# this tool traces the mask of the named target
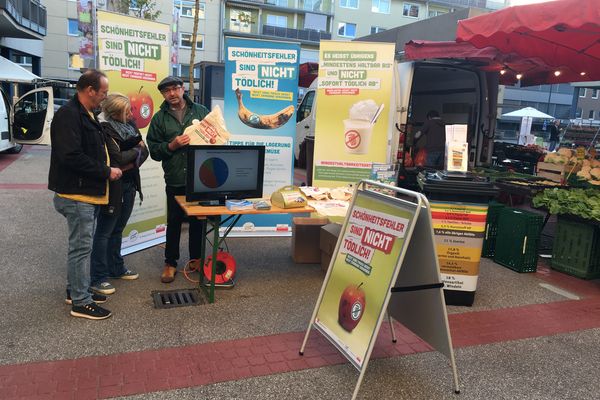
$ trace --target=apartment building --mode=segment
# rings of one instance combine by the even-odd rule
[[[437,0],[431,1],[377,0],[336,0],[333,30],[333,38],[337,40],[350,40],[376,33],[393,28],[469,7],[491,10],[499,9],[505,6],[505,0],[488,1],[484,0]]]
[[[8,60],[20,65],[37,75],[41,75],[41,62],[43,55],[43,40],[47,33],[47,23],[46,8],[37,0],[0,0],[0,55]]]
[[[578,85],[575,89],[575,102],[576,104],[574,117],[583,121],[598,123],[600,119],[600,82],[592,82],[590,83],[583,83]],[[585,87],[579,86],[586,84],[590,86]]]

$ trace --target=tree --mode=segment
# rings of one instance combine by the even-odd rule
[[[154,0],[109,0],[106,8],[110,11],[114,11],[122,14],[131,15],[143,19],[154,21],[160,16],[161,12],[160,10],[156,10],[157,5]]]
[[[197,38],[198,31],[200,0],[195,0],[194,24],[193,27],[190,61],[189,76],[189,95],[192,100],[194,99],[194,71],[195,57]]]

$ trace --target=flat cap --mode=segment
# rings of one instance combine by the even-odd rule
[[[165,78],[158,84],[158,90],[161,91],[165,88],[169,86],[178,85],[183,86],[183,82],[180,78],[172,76],[169,76]]]

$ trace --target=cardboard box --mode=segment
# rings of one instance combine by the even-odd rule
[[[329,223],[329,218],[294,217],[292,223],[292,239],[291,252],[294,263],[319,263],[321,255],[319,246],[320,234],[320,228]]]
[[[321,268],[325,273],[329,267],[330,262],[337,243],[337,241],[341,231],[342,225],[336,223],[333,223],[322,226],[320,230],[320,243],[319,245],[321,253]]]

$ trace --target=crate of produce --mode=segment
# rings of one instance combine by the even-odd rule
[[[538,162],[537,167],[537,176],[545,178],[555,182],[562,182],[566,179],[569,174],[575,175],[581,168],[580,166],[576,166],[572,164],[559,164],[544,162]]]
[[[600,278],[600,225],[591,223],[579,218],[575,218],[564,216],[559,216],[553,246],[551,268],[584,279],[591,279]]]
[[[507,206],[497,202],[493,201],[489,203],[487,214],[483,243],[482,248],[482,257],[493,258],[495,252],[496,240],[498,225],[498,221],[499,215],[501,210]]]
[[[535,272],[537,268],[538,248],[543,222],[543,215],[519,209],[511,208],[508,207],[501,210],[499,214],[494,259],[495,262],[514,270],[518,272]]]

